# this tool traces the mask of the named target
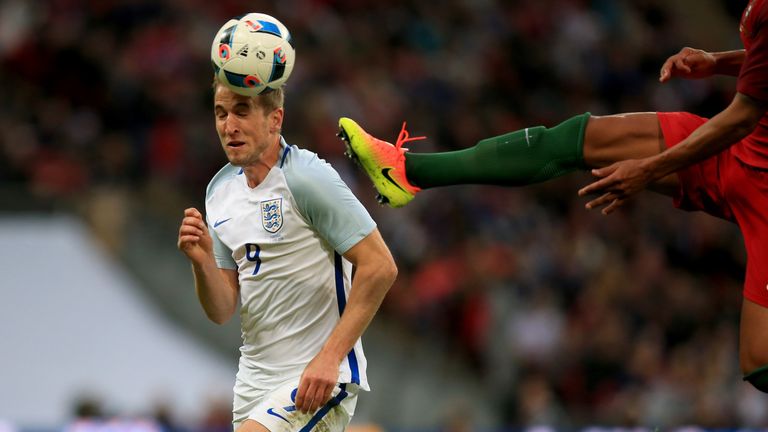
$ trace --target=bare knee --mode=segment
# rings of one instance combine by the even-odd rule
[[[742,373],[747,374],[763,366],[768,365],[768,349],[761,344],[753,343],[751,339],[746,340],[742,337],[739,353],[740,367]]]

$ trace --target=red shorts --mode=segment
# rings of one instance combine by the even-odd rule
[[[686,210],[700,210],[715,216],[737,223],[743,235],[747,254],[747,266],[743,293],[745,298],[768,308],[768,170],[751,167],[738,160],[730,150],[741,144],[737,143],[719,154],[678,172],[681,188],[674,200],[675,207]],[[684,139],[708,119],[684,112],[664,113],[657,113],[667,147],[672,147]]]

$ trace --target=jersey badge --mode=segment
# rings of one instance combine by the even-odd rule
[[[265,230],[271,233],[275,233],[280,230],[283,224],[282,203],[282,198],[279,198],[260,202],[262,218],[262,224]]]

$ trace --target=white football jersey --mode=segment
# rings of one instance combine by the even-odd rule
[[[280,156],[261,184],[254,188],[249,187],[242,169],[228,164],[211,180],[206,193],[207,222],[214,244],[214,253],[219,268],[238,269],[240,286],[242,345],[235,392],[243,397],[257,398],[289,379],[300,376],[305,366],[319,351],[336,325],[344,309],[351,284],[351,264],[341,256],[375,229],[375,222],[331,166],[312,152],[287,145],[282,139]],[[354,383],[367,391],[366,362],[359,339],[340,366],[339,383]]]

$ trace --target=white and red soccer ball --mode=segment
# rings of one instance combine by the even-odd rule
[[[269,89],[276,89],[283,85],[292,72],[295,60],[295,54],[288,29],[278,20],[271,16],[260,13],[251,13],[230,20],[221,27],[214,38],[211,51],[211,58],[215,74],[220,82],[226,85],[236,93],[248,96],[255,96]]]

